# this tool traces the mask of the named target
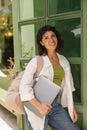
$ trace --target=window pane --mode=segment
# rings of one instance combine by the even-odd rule
[[[61,52],[61,54],[63,54],[67,57],[80,57],[81,55],[81,31],[80,22],[80,18],[74,18],[72,19],[57,21],[50,22],[48,23],[56,27],[61,33],[64,40],[64,48]]]
[[[74,98],[75,102],[77,102],[81,103],[81,65],[75,64],[77,65],[71,65],[72,74],[74,79],[74,84],[76,91],[74,93]]]
[[[34,31],[35,33],[34,26],[35,25],[25,25],[27,26],[22,26],[21,29],[21,33],[22,47],[22,57],[24,58],[28,57],[32,57],[34,55],[35,51],[35,45],[34,47],[35,40],[35,36]]]
[[[49,0],[49,15],[53,15],[61,13],[69,12],[73,11],[77,11],[81,9],[81,0],[73,0],[75,1],[71,0]]]
[[[22,43],[21,41],[22,47],[22,58],[30,58],[35,55],[36,49],[35,48],[36,34],[36,33],[38,29],[39,28],[45,24],[43,23],[35,23],[37,24],[26,25],[21,27],[21,37]]]
[[[44,15],[44,5],[45,1],[43,0],[20,0],[20,19],[23,20],[28,19],[32,19],[38,17],[43,17]]]

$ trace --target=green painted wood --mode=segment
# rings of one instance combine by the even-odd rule
[[[10,112],[17,117],[17,126],[18,130],[26,130],[24,129],[25,125],[23,119],[24,115],[21,115],[13,112],[9,107],[9,105],[8,107],[5,101],[7,93],[7,90],[0,88],[0,105],[1,105]]]
[[[83,22],[83,28],[82,26],[83,31],[82,38],[83,52],[82,50],[83,56],[83,66],[82,81],[82,95],[83,99],[82,97],[83,101],[82,103],[84,104],[82,104],[83,118],[83,130],[87,130],[87,0],[83,0],[85,1],[82,1],[83,13],[83,18],[82,16],[83,20],[82,18]]]
[[[0,88],[0,104],[9,111],[16,116],[17,116],[17,113],[13,112],[6,103],[5,101],[7,93],[7,90]]]
[[[13,0],[12,3],[12,9],[13,23],[13,27],[14,41],[14,48],[15,52],[14,50],[15,62],[15,70],[14,68],[15,72],[18,72],[20,69],[20,61],[19,60],[21,56],[21,48],[20,39],[20,35],[18,26],[19,16],[19,1],[17,0]]]

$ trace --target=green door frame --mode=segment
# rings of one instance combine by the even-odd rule
[[[82,31],[83,29],[82,33],[83,31],[82,40],[83,55],[83,69],[82,80],[83,84],[82,89],[83,96],[82,94],[83,102],[82,106],[83,106],[81,110],[82,110],[83,116],[83,130],[87,130],[87,0],[84,0],[82,4],[83,6],[83,16],[82,14],[83,18],[83,24]]]

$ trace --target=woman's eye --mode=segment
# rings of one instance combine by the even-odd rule
[[[47,40],[48,38],[49,37],[45,37],[44,40]]]
[[[47,40],[49,38],[46,37],[45,39]]]
[[[56,35],[52,35],[51,37],[56,37]]]

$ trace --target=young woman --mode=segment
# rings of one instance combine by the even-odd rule
[[[52,129],[53,130],[80,130],[80,129],[76,124],[77,119],[78,121],[78,115],[74,105],[72,92],[75,90],[73,83],[72,74],[71,75],[70,65],[68,61],[64,56],[59,54],[59,52],[63,47],[63,41],[60,34],[55,28],[55,27],[48,25],[41,27],[37,34],[37,42],[39,55],[43,58],[44,64],[39,76],[43,75],[45,76],[52,81],[57,84],[61,87],[61,91],[59,96],[58,94],[57,96],[53,102],[52,105],[46,104],[42,104],[36,99],[34,95],[32,86],[34,81],[33,82],[33,77],[36,71],[37,65],[37,61],[35,57],[31,59],[26,68],[25,72],[21,81],[20,88],[20,92],[21,100],[24,101],[28,101],[36,107],[44,116],[43,118],[40,118],[28,109],[25,106],[26,119],[27,117],[28,130],[47,130],[48,124]],[[68,112],[64,109],[67,107],[68,108]]]

